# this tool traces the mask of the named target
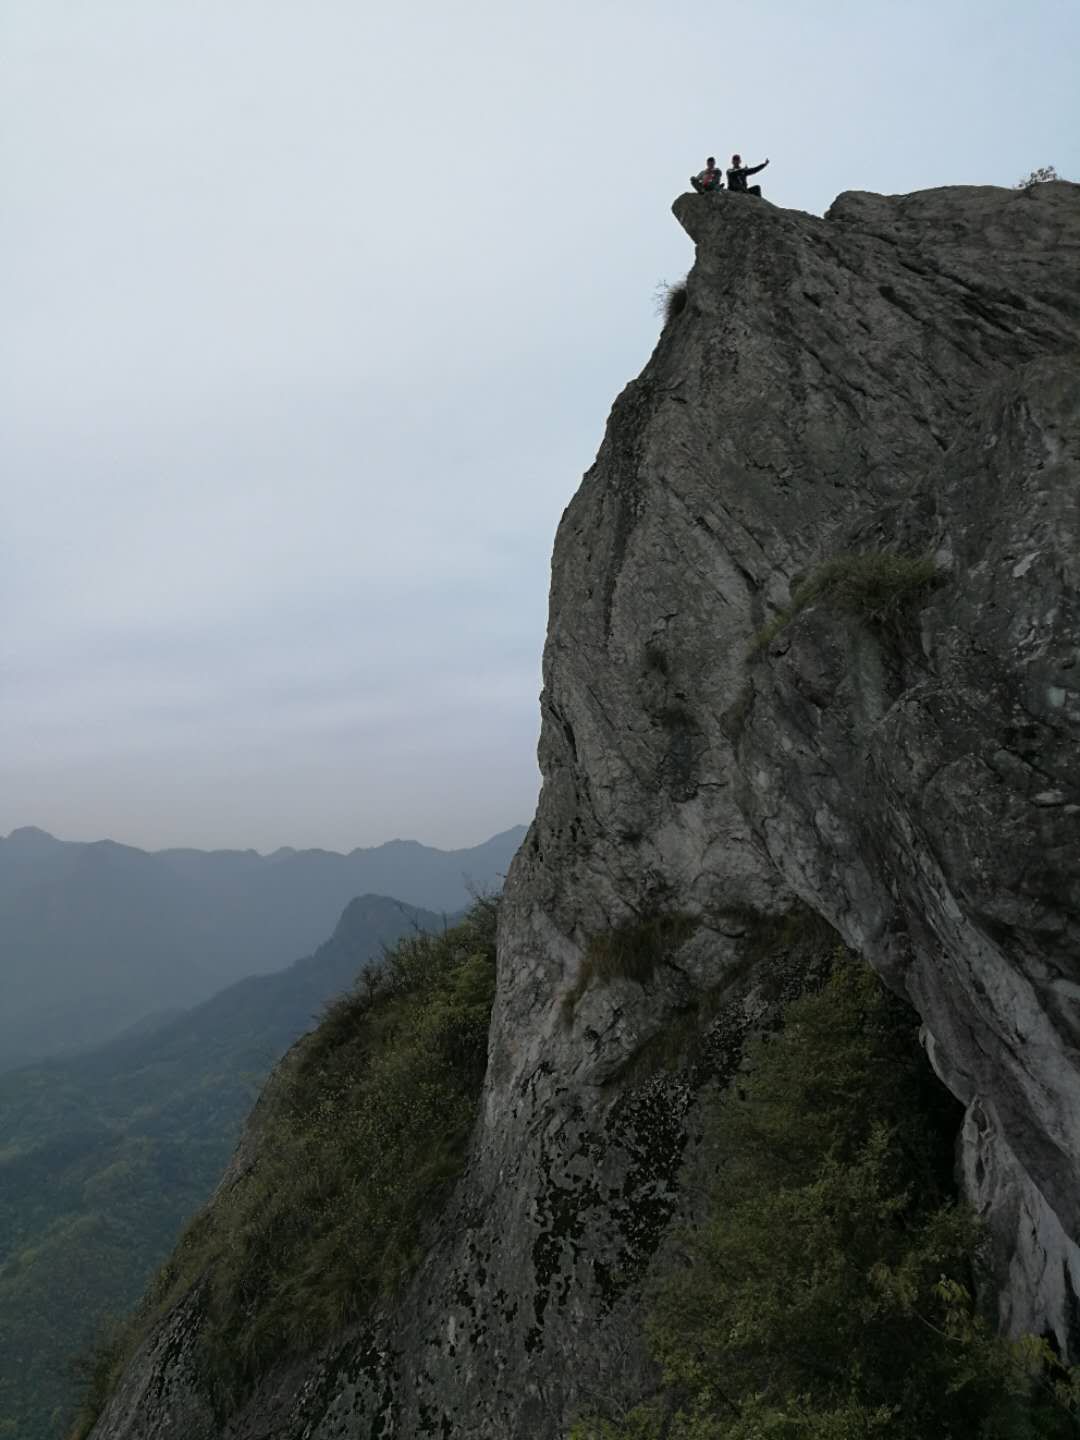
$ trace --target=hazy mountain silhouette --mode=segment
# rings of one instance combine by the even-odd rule
[[[67,843],[29,826],[0,839],[0,981],[5,999],[0,1016],[0,1069],[103,1042],[151,1014],[197,1003],[245,974],[277,969],[319,944],[352,896],[377,893],[439,913],[461,910],[473,889],[496,889],[525,831],[519,826],[470,849],[443,851],[405,840],[343,854],[321,850],[279,850],[265,857],[254,851],[143,850],[109,841]]]

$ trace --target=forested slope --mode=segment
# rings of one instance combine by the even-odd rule
[[[206,1202],[233,1150],[241,1125],[273,1064],[332,997],[350,986],[363,966],[381,963],[383,948],[417,927],[440,930],[441,918],[382,897],[366,896],[348,905],[332,937],[312,955],[275,975],[249,977],[175,1019],[67,1062],[54,1062],[0,1075],[0,1432],[24,1440],[52,1440],[63,1433],[76,1391],[69,1362],[110,1316],[118,1318],[129,1310],[174,1242],[183,1222]]]

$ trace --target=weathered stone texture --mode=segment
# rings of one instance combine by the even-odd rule
[[[964,1180],[993,1227],[1006,1325],[1048,1327],[1070,1344],[1080,1277],[1080,1074],[1076,1065],[1080,959],[1080,684],[1078,680],[1080,187],[1059,183],[1024,191],[954,188],[903,197],[845,194],[823,220],[728,194],[681,197],[674,212],[698,246],[685,309],[667,324],[649,365],[615,402],[601,451],[560,524],[553,569],[540,750],[544,785],[536,819],[507,881],[488,1081],[469,1170],[425,1262],[402,1303],[307,1363],[275,1375],[229,1427],[215,1433],[184,1365],[197,1305],[177,1314],[129,1370],[95,1440],[386,1437],[558,1438],[581,1407],[638,1396],[651,1382],[640,1333],[639,1283],[652,1254],[691,1200],[679,1187],[680,1166],[695,1135],[697,1072],[643,1081],[627,1062],[707,991],[728,995],[713,1042],[721,1077],[761,1008],[761,965],[799,972],[813,957],[780,948],[748,975],[747,916],[785,912],[799,900],[824,917],[920,1009],[936,1069],[968,1108],[961,1150]],[[936,555],[941,583],[884,623],[811,604],[756,654],[751,639],[799,580],[832,554],[881,548]],[[567,1011],[590,935],[664,909],[695,916],[697,932],[645,982],[593,986]]]
[[[1063,1346],[1075,1348],[1080,1256],[1072,1239],[1080,1233],[1080,729],[1080,366],[1072,358],[1031,362],[997,383],[928,479],[927,490],[882,520],[868,539],[905,543],[937,556],[941,582],[930,597],[884,629],[818,606],[797,617],[754,670],[754,698],[740,747],[746,809],[786,878],[919,1007],[937,1071],[970,1110],[962,1161],[970,1192],[990,1218],[1009,1277],[1000,1301],[1010,1329],[1053,1329]]]

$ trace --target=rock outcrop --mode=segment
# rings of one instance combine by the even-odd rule
[[[674,212],[698,246],[683,309],[671,318],[644,373],[617,398],[599,456],[562,520],[554,556],[540,756],[545,782],[536,818],[506,884],[487,1084],[469,1168],[401,1303],[267,1382],[224,1428],[202,1400],[189,1363],[200,1312],[196,1290],[137,1354],[94,1433],[97,1440],[158,1437],[560,1437],[581,1408],[639,1398],[652,1382],[640,1332],[639,1287],[650,1260],[692,1199],[680,1187],[700,1084],[730,1070],[770,977],[795,984],[815,945],[798,924],[766,946],[770,916],[819,915],[918,1007],[936,1070],[966,1107],[960,1167],[995,1239],[1004,1326],[1048,1331],[1075,1354],[1080,1284],[1080,1069],[1077,1064],[1080,928],[1080,187],[1056,182],[1025,191],[951,188],[903,197],[845,194],[823,220],[729,195],[681,197]],[[753,638],[824,560],[879,551],[934,559],[935,584],[870,615],[831,603],[827,588],[757,647]],[[644,977],[587,984],[591,937],[660,915],[681,917],[678,941]],[[709,995],[706,1059],[650,1077],[634,1061]]]

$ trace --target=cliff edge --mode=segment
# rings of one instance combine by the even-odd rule
[[[820,917],[917,1007],[935,1069],[966,1108],[960,1154],[965,1186],[993,1234],[1003,1327],[1048,1332],[1073,1356],[1080,1350],[1080,1069],[1077,1065],[1080,935],[1080,187],[1059,182],[1023,191],[956,187],[906,196],[841,195],[823,220],[742,197],[683,195],[673,210],[697,247],[682,309],[671,316],[645,370],[615,401],[600,454],[564,515],[556,542],[544,673],[541,801],[504,892],[487,1080],[467,1170],[406,1293],[311,1356],[275,1370],[224,1425],[201,1394],[190,1358],[200,1322],[197,1286],[134,1356],[94,1432],[96,1440],[154,1437],[559,1437],[595,1399],[637,1401],[652,1374],[641,1334],[640,1287],[652,1258],[694,1201],[681,1182],[701,1084],[722,1083],[768,997],[815,962],[813,933],[768,924],[796,914]],[[638,1059],[696,1013],[708,1038],[708,1063],[642,1068]],[[651,927],[661,942],[646,965],[602,968],[594,941]]]

